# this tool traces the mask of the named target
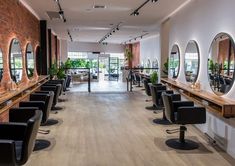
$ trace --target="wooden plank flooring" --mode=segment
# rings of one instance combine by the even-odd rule
[[[153,124],[152,120],[158,117],[160,118],[163,114],[153,114],[151,111],[145,110],[145,106],[152,105],[145,102],[146,96],[138,92],[129,94],[125,93],[107,94],[82,93],[68,92],[68,94],[62,97],[68,101],[58,104],[65,108],[57,114],[51,114],[51,118],[55,119],[59,119],[60,123],[57,125],[43,128],[52,130],[50,134],[45,136],[41,135],[37,137],[49,140],[53,143],[51,147],[42,151],[34,152],[26,165],[29,166],[167,166],[188,166],[192,165],[197,166],[224,166],[235,165],[234,160],[223,152],[217,151],[208,144],[202,134],[193,127],[188,125],[187,138],[191,138],[202,143],[199,150],[186,152],[184,151],[177,151],[169,148],[165,145],[165,141],[171,137],[178,137],[178,133],[170,136],[165,133],[166,129],[176,128],[177,126],[165,126]]]

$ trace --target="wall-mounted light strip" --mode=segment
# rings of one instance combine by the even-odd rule
[[[67,21],[64,14],[64,11],[63,11],[61,6],[59,0],[54,0],[58,6],[59,12],[59,14],[60,16],[64,23],[65,22]]]
[[[120,25],[123,23],[121,22],[115,26],[103,37],[101,39],[99,42],[99,43],[103,43],[103,44],[107,45],[107,42],[103,42],[110,37],[116,32],[120,30]]]
[[[138,36],[137,36],[126,41],[120,44],[124,44],[124,45],[132,42],[133,41],[137,41],[137,39],[144,39],[142,38],[150,33],[145,33],[145,34]]]
[[[71,41],[72,43],[73,41],[73,39],[71,34],[69,30],[67,30],[68,35]]]
[[[139,10],[144,7],[147,3],[151,1],[153,3],[155,3],[159,0],[146,0],[146,1],[133,11],[130,15],[133,16],[131,15],[136,16],[140,15],[139,14]]]

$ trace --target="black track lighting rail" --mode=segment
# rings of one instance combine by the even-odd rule
[[[137,36],[126,41],[121,44],[125,44],[124,45],[132,42],[133,41],[137,41],[137,39],[141,39],[145,36],[149,34],[150,33],[145,33],[145,34]]]
[[[58,7],[59,11],[60,12],[58,12],[60,16],[64,23],[65,22],[67,21],[64,14],[64,11],[63,11],[59,0],[55,0],[56,3]]]
[[[69,30],[67,30],[68,35],[71,41],[72,43],[73,41],[73,39],[71,34]]]
[[[130,14],[132,17],[132,15],[137,16],[139,15],[139,10],[144,7],[147,3],[151,1],[153,3],[157,2],[159,0],[147,0],[143,3]]]
[[[104,42],[105,40],[112,36],[115,32],[120,30],[120,25],[123,23],[121,22],[119,23],[115,26],[104,36],[100,39],[99,43],[104,43],[102,44],[107,45],[107,42]]]

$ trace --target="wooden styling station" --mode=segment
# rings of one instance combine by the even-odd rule
[[[201,90],[196,90],[191,88],[190,85],[179,82],[169,78],[161,78],[161,82],[168,85],[171,89],[176,90],[188,99],[194,102],[207,108],[208,111],[212,111],[212,112],[224,117],[227,118],[235,117],[235,101],[233,100],[221,97],[209,92]]]
[[[29,95],[40,88],[42,84],[43,84],[48,81],[49,77],[50,76],[39,76],[37,80],[33,81],[29,81],[31,82],[24,86],[21,86],[15,90],[9,91],[7,91],[0,96],[0,122],[7,121],[8,121],[8,110],[16,105],[20,102],[26,100],[29,96]]]

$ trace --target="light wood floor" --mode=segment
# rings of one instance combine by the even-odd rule
[[[145,110],[145,106],[152,105],[145,102],[146,96],[138,92],[127,94],[128,93],[104,94],[100,93],[94,94],[69,92],[66,96],[62,97],[68,100],[59,104],[65,108],[57,114],[51,114],[51,117],[60,121],[59,125],[48,127],[43,127],[51,130],[50,134],[45,136],[41,135],[37,137],[46,139],[52,141],[52,146],[48,149],[42,151],[34,152],[26,165],[29,166],[172,166],[188,166],[192,165],[197,166],[222,166],[235,165],[234,160],[223,152],[217,151],[209,145],[203,135],[192,126],[188,126],[187,138],[193,139],[202,143],[200,149],[188,152],[182,151],[177,151],[169,148],[165,145],[165,141],[171,137],[178,137],[178,133],[170,136],[165,133],[165,129],[171,129],[178,126],[165,126],[153,124],[152,120],[163,115],[159,114],[154,114],[150,111]]]

